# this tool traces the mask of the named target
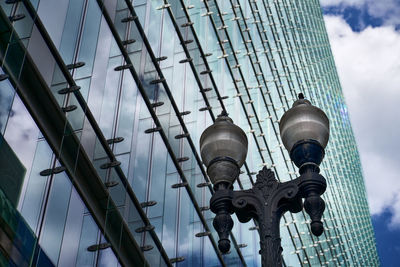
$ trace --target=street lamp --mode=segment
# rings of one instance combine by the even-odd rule
[[[319,172],[319,166],[324,156],[324,151],[329,138],[329,120],[322,110],[314,106],[304,98],[303,94],[299,94],[299,98],[280,120],[280,134],[285,148],[289,151],[291,159],[299,169],[300,176],[293,180],[281,183],[276,180],[275,175],[271,170],[265,167],[258,173],[256,182],[252,189],[234,191],[232,185],[239,175],[240,169],[246,158],[248,143],[245,133],[237,126],[233,122],[224,111],[219,115],[214,124],[207,128],[203,133],[200,139],[201,156],[215,190],[210,202],[211,209],[216,215],[213,221],[213,225],[219,236],[218,247],[222,253],[227,253],[230,248],[229,233],[234,225],[230,215],[235,212],[240,222],[247,222],[251,219],[255,219],[259,227],[262,262],[263,267],[274,267],[282,265],[282,252],[279,226],[282,215],[287,211],[294,213],[300,212],[304,207],[311,219],[311,230],[314,235],[319,236],[323,233],[322,215],[326,205],[319,195],[324,194],[326,187],[326,180]]]

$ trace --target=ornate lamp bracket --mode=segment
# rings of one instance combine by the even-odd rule
[[[301,175],[297,178],[287,182],[281,183],[276,180],[275,175],[270,169],[264,167],[257,176],[257,180],[252,189],[248,190],[233,191],[231,186],[227,184],[217,184],[215,193],[210,201],[211,210],[217,214],[214,220],[213,224],[220,237],[219,244],[219,249],[224,253],[228,252],[230,248],[229,233],[233,226],[233,222],[230,215],[235,212],[240,222],[247,222],[251,219],[255,219],[259,226],[262,263],[263,267],[271,267],[282,266],[282,252],[280,234],[280,220],[283,214],[287,211],[294,213],[300,212],[303,208],[302,198],[305,198],[304,207],[306,211],[311,217],[311,229],[314,234],[320,236],[323,231],[323,226],[321,221],[321,217],[325,207],[325,202],[319,197],[326,190],[326,183],[325,178],[318,174],[319,168],[305,168],[301,169]]]

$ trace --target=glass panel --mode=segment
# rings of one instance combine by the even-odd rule
[[[32,165],[33,165],[29,179],[21,212],[23,216],[31,228],[36,231],[39,222],[39,218],[42,208],[43,200],[45,192],[46,187],[48,182],[48,177],[41,176],[40,172],[52,167],[50,165],[52,157],[52,152],[50,148],[45,141],[40,141],[37,146],[34,159]]]
[[[14,114],[12,113],[10,114],[12,104],[15,93],[13,88],[9,82],[10,81],[6,80],[0,82],[0,134],[4,134],[7,122],[10,115],[13,116]],[[1,73],[4,74],[3,70]]]
[[[78,68],[74,74],[74,78],[77,79],[84,77],[90,76],[92,74],[93,64],[95,58],[95,54],[97,46],[97,40],[99,33],[101,14],[101,12],[95,0],[89,0],[87,4],[87,9],[82,34],[80,37],[81,39],[79,49],[79,53],[77,57],[76,62],[83,62],[86,64],[82,67]]]
[[[49,196],[44,220],[42,228],[41,237],[39,243],[53,263],[57,263],[58,261],[64,230],[70,196],[72,184],[65,173],[55,174],[52,178],[51,187]]]
[[[95,262],[96,253],[86,250],[89,246],[97,244],[98,234],[98,230],[97,226],[91,216],[87,215],[84,217],[80,240],[79,244],[79,248],[76,266],[94,266]]]

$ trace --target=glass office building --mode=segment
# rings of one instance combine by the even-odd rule
[[[241,225],[234,215],[235,225],[231,235],[232,249],[225,255],[217,250],[218,237],[212,226],[213,213],[209,209],[209,200],[213,190],[199,156],[199,139],[203,130],[212,123],[222,110],[226,110],[235,122],[247,133],[249,148],[247,159],[235,187],[247,189],[254,183],[258,172],[264,165],[273,169],[281,182],[294,179],[298,174],[279,138],[279,120],[284,112],[289,109],[300,92],[327,113],[331,123],[331,137],[321,169],[328,182],[327,192],[323,196],[327,205],[323,218],[325,231],[320,238],[310,235],[310,218],[303,212],[296,214],[286,213],[281,222],[284,266],[379,266],[359,156],[342,93],[318,0],[85,0],[6,0],[0,2],[0,166],[1,206],[0,233],[8,238],[0,240],[0,263],[8,266],[260,266],[258,230],[253,221]]]

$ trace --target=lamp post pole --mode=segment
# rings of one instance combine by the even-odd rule
[[[258,173],[256,182],[252,189],[234,191],[232,184],[239,177],[240,168],[243,164],[247,153],[247,138],[244,132],[232,122],[224,111],[218,118],[215,123],[204,131],[200,140],[201,155],[211,181],[214,185],[215,192],[210,201],[211,210],[216,214],[213,224],[219,236],[218,246],[221,252],[226,253],[230,248],[229,233],[234,225],[230,215],[235,213],[241,223],[247,222],[251,219],[255,219],[258,223],[260,236],[260,251],[263,267],[282,267],[282,253],[280,233],[279,229],[281,216],[287,211],[294,213],[300,212],[304,208],[311,218],[311,230],[314,235],[319,236],[323,233],[323,226],[321,219],[325,207],[325,203],[320,196],[326,191],[326,180],[319,172],[319,166],[322,161],[329,136],[329,121],[324,112],[313,105],[300,94],[299,98],[283,116],[280,122],[280,129],[282,141],[290,153],[290,157],[299,169],[300,176],[290,181],[282,183],[276,180],[275,175],[271,170],[265,167]]]

